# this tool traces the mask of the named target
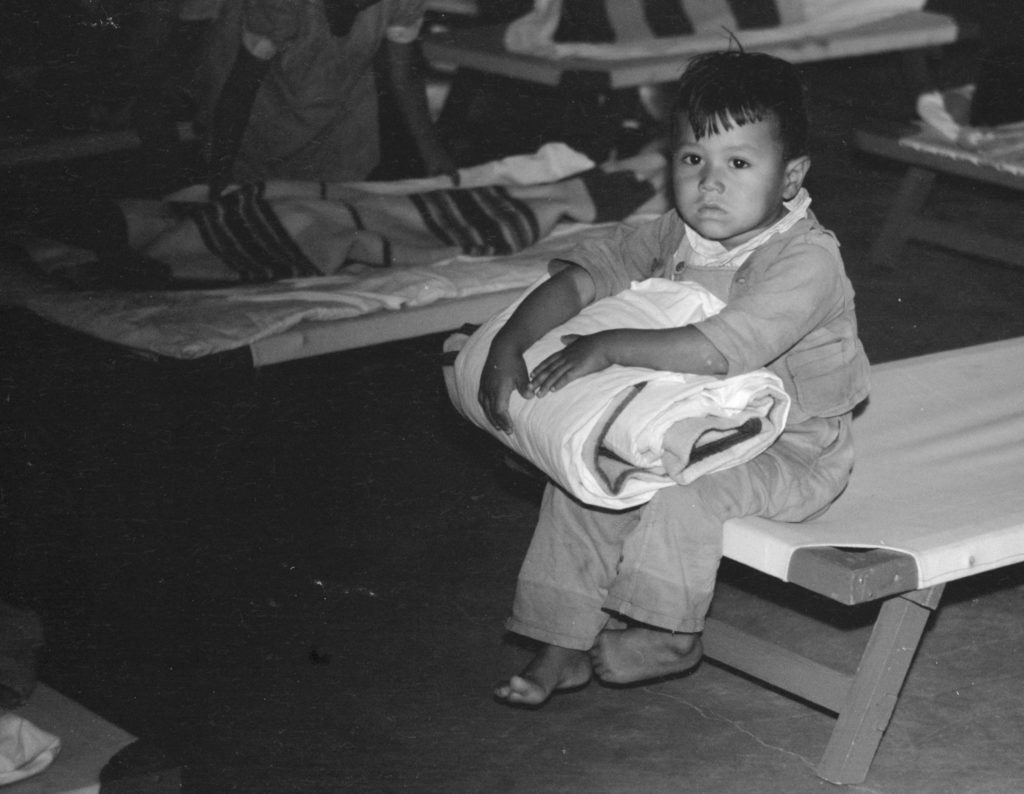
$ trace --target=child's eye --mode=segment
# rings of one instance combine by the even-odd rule
[[[680,163],[691,166],[700,165],[701,159],[699,155],[690,153],[692,154],[683,154],[680,158]]]
[[[732,167],[738,169],[742,169],[749,168],[751,164],[747,161],[739,158],[733,158],[731,162]]]

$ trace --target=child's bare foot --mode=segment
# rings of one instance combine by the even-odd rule
[[[569,649],[551,645],[543,645],[532,660],[519,675],[513,675],[507,683],[498,684],[493,693],[498,700],[515,705],[540,706],[557,690],[565,690],[582,686],[590,680],[592,674],[589,656],[586,651]]]
[[[702,645],[698,634],[676,633],[644,626],[632,626],[622,630],[605,630],[600,633],[590,654],[593,671],[603,682],[615,684],[626,684],[669,675],[681,674],[695,667],[702,657]]]

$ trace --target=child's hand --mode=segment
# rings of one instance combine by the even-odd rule
[[[533,395],[525,363],[521,355],[498,345],[492,345],[482,371],[478,394],[478,400],[489,422],[497,429],[507,434],[512,433],[512,423],[508,411],[509,397],[514,388],[523,397],[529,400]]]
[[[543,360],[531,373],[531,382],[533,393],[539,397],[557,390],[582,376],[603,370],[613,363],[608,353],[610,336],[606,331],[589,335],[565,335],[560,340],[567,346]]]

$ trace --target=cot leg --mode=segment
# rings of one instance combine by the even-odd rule
[[[817,769],[819,776],[834,783],[851,784],[863,782],[894,710],[898,696],[931,613],[938,605],[944,585],[934,587],[890,598],[883,604],[825,752]]]
[[[868,253],[868,262],[872,265],[892,265],[899,251],[911,236],[916,216],[923,206],[932,188],[936,176],[935,172],[913,166],[907,171],[900,184],[896,198],[882,229]]]

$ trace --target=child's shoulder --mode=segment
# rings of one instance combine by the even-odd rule
[[[829,229],[822,225],[812,213],[808,212],[807,216],[799,220],[791,227],[767,240],[759,250],[762,255],[773,258],[789,255],[794,255],[802,250],[809,256],[819,255],[828,257],[841,263],[840,244],[835,234]]]

